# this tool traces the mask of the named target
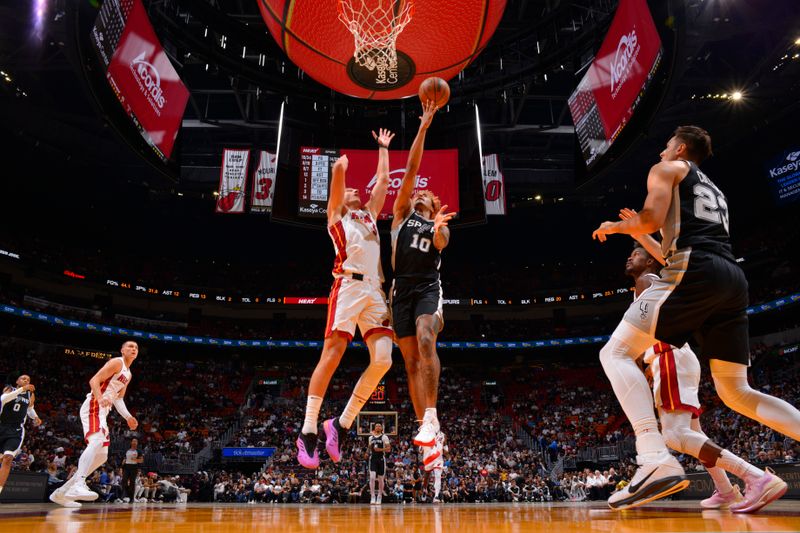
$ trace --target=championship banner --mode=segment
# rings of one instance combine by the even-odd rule
[[[262,213],[271,211],[274,195],[277,168],[276,163],[277,159],[276,155],[265,151],[260,151],[259,162],[256,168],[253,176],[251,206],[250,212]]]
[[[483,157],[483,172],[482,181],[486,212],[487,215],[506,215],[506,197],[503,173],[500,168],[498,156],[494,153]]]
[[[249,158],[249,150],[224,149],[220,175],[219,192],[216,208],[216,213],[244,213],[245,207],[245,195],[247,174]]]

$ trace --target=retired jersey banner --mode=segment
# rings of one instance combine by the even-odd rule
[[[276,163],[277,159],[276,155],[265,151],[260,151],[259,161],[254,172],[252,183],[251,212],[261,213],[271,211],[274,195],[277,168]]]
[[[506,215],[506,194],[503,174],[500,168],[498,156],[494,153],[483,157],[483,174],[482,181],[486,212],[487,215]]]
[[[223,158],[220,174],[219,193],[216,208],[216,213],[244,213],[246,184],[249,156],[249,150],[224,149]]]

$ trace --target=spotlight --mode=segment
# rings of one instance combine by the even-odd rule
[[[217,191],[213,191],[212,193],[214,197],[218,197],[219,196],[219,192]]]
[[[540,201],[542,198],[542,196],[538,194],[536,195],[535,195],[534,199],[538,201]]]
[[[740,91],[736,91],[732,93],[731,97],[733,100],[738,101],[742,99],[743,95]]]
[[[800,38],[797,38],[794,42],[794,44],[800,46]]]

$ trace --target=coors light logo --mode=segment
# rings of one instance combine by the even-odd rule
[[[140,88],[156,114],[160,116],[162,110],[165,106],[166,102],[161,85],[161,77],[156,67],[145,59],[145,52],[142,52],[130,62],[130,68]]]
[[[629,33],[624,35],[620,38],[614,58],[610,65],[611,75],[611,90],[612,98],[616,98],[622,86],[627,79],[634,64],[641,47],[639,45],[635,28]]]

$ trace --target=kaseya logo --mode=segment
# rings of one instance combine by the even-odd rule
[[[769,169],[769,173],[771,178],[779,177],[787,173],[800,170],[800,151],[789,152],[782,165]]]
[[[142,52],[130,62],[130,68],[139,86],[156,113],[160,115],[161,110],[165,107],[166,102],[161,85],[161,78],[159,73],[153,64],[147,61],[145,57],[145,52]]]
[[[390,170],[390,177],[389,190],[398,190],[402,183],[402,179],[405,174],[406,170],[405,168]],[[415,189],[423,189],[427,187],[431,177],[425,177],[418,175],[416,178]],[[372,177],[372,178],[366,187],[367,191],[371,191],[377,183],[377,174]]]
[[[635,28],[629,33],[624,35],[620,38],[614,58],[610,65],[611,75],[611,88],[612,98],[615,98],[623,84],[627,79],[635,62],[635,58],[638,53],[640,48]]]

